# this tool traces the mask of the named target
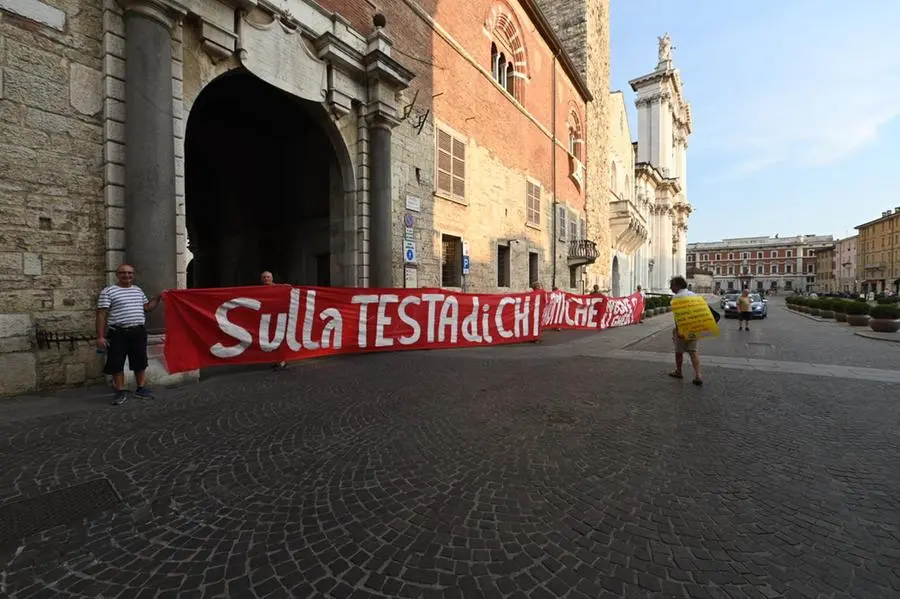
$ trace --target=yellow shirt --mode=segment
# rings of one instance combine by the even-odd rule
[[[742,295],[738,299],[737,303],[738,305],[739,311],[743,312],[747,312],[751,311],[752,301],[751,297]]]

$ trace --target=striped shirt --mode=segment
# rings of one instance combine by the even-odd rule
[[[146,321],[144,306],[149,300],[139,286],[122,287],[113,285],[104,288],[100,293],[97,305],[98,309],[106,309],[109,313],[107,323],[109,327],[122,327],[144,325]]]

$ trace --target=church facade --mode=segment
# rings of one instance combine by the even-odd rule
[[[638,284],[647,292],[669,293],[669,279],[675,275],[686,276],[686,253],[688,222],[692,209],[687,196],[687,155],[688,139],[693,129],[690,104],[684,98],[680,71],[673,65],[671,41],[667,34],[659,38],[658,61],[655,71],[628,82],[636,94],[637,122],[637,142],[632,145],[623,95],[619,92],[611,94],[614,111],[611,123],[611,170],[615,172],[610,178],[611,241],[613,246],[612,289],[634,290]]]

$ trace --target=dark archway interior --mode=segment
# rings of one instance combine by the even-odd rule
[[[202,91],[190,112],[185,141],[186,216],[189,242],[194,258],[189,269],[189,287],[214,287],[259,284],[261,271],[272,271],[277,282],[312,285],[331,285],[334,266],[342,251],[340,226],[334,226],[335,219],[341,219],[344,192],[336,153],[323,128],[324,111],[318,112],[316,106],[285,93],[243,70],[220,76]]]

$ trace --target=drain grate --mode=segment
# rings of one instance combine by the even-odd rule
[[[748,347],[749,346],[757,346],[761,347],[774,348],[774,345],[769,343],[757,342],[747,342]]]
[[[121,498],[108,479],[102,478],[0,506],[0,543],[13,542],[41,531],[80,520],[92,514],[117,507],[122,503]]]

